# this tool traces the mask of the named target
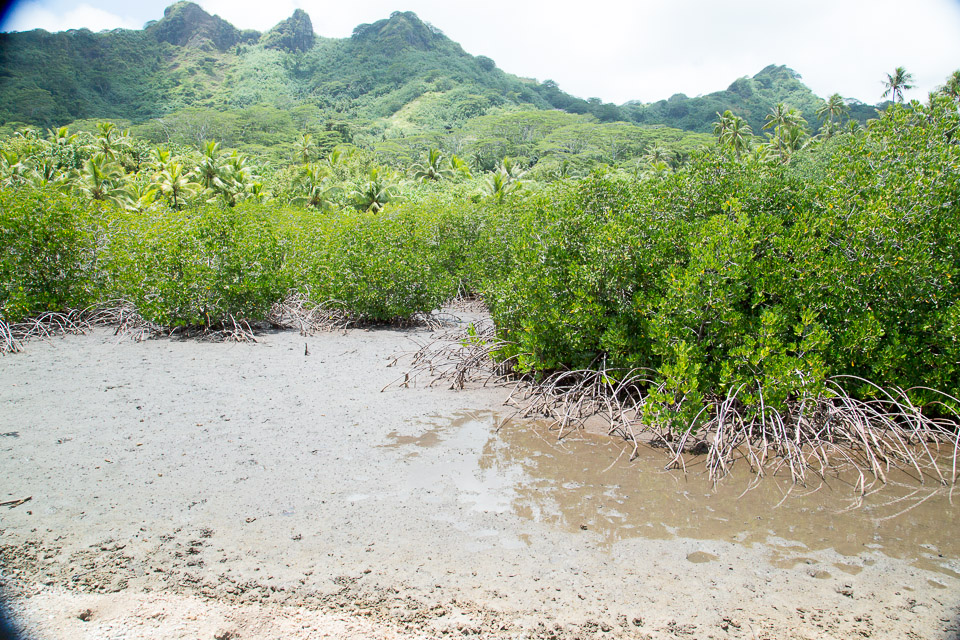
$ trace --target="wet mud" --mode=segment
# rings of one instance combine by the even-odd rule
[[[35,638],[357,637],[626,638],[957,638],[960,579],[957,511],[947,490],[903,476],[859,500],[848,478],[832,476],[803,488],[775,476],[759,482],[742,466],[714,487],[690,458],[687,473],[663,470],[667,457],[659,450],[644,448],[633,462],[623,442],[583,433],[562,439],[540,423],[504,421],[504,389],[387,388],[400,373],[386,366],[391,354],[403,348],[416,330],[317,334],[272,333],[254,345],[121,340],[106,331],[30,345],[26,352],[0,360],[0,502],[32,497],[14,508],[0,508],[0,551],[4,595],[18,623]]]

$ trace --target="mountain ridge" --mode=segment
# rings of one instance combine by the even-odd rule
[[[370,127],[428,94],[440,94],[449,103],[438,106],[437,129],[453,128],[464,118],[504,109],[553,109],[595,117],[598,121],[670,126],[689,131],[710,132],[716,113],[729,109],[740,115],[758,132],[770,107],[780,100],[802,110],[815,129],[814,112],[821,99],[803,84],[798,73],[786,67],[770,65],[752,77],[737,78],[724,90],[692,98],[679,93],[668,99],[645,104],[632,100],[621,105],[571,96],[550,79],[540,82],[501,71],[490,57],[472,55],[413,12],[393,12],[388,18],[357,26],[349,38],[325,38],[315,34],[309,15],[301,9],[265,33],[237,28],[191,2],[181,1],[168,6],[160,20],[148,22],[142,30],[117,29],[96,34],[84,29],[52,34],[41,30],[0,34],[0,124],[14,122],[51,127],[79,119],[109,118],[143,122],[187,108],[230,110],[261,104],[287,110],[298,105],[315,105],[329,119],[349,119]],[[854,116],[861,120],[872,115],[870,111]]]

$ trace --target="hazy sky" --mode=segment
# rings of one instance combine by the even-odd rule
[[[906,97],[922,99],[960,65],[960,0],[812,0],[787,3],[774,0],[728,0],[721,2],[682,0],[645,0],[543,1],[491,0],[467,3],[431,0],[367,0],[358,4],[325,0],[197,0],[200,5],[239,27],[265,31],[300,8],[308,12],[318,35],[329,37],[348,37],[356,25],[388,17],[394,10],[413,11],[462,45],[468,53],[492,57],[501,69],[522,76],[554,80],[566,91],[580,97],[599,97],[606,102],[655,101],[682,92],[692,96],[723,89],[740,76],[753,75],[769,63],[785,64],[801,74],[805,83],[823,97],[835,92],[873,104],[880,100],[884,75],[901,65],[913,74],[916,86]],[[20,0],[7,9],[0,30],[15,31],[42,28],[52,31],[84,27],[94,30],[122,27],[141,28],[146,21],[160,18],[168,0]]]

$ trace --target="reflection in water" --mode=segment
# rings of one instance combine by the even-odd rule
[[[390,488],[393,496],[402,501],[414,499],[436,505],[430,516],[435,521],[446,522],[474,538],[474,542],[466,546],[465,551],[476,551],[495,546],[514,548],[527,546],[522,539],[506,531],[477,526],[472,518],[468,517],[469,512],[508,513],[516,496],[515,487],[522,483],[523,469],[518,465],[492,469],[482,469],[480,461],[485,451],[507,444],[498,443],[494,435],[496,416],[491,412],[459,414],[453,418],[435,418],[426,430],[409,436],[395,432],[388,435],[389,441],[380,448],[393,449],[401,454],[400,463]],[[452,496],[459,507],[453,510],[442,508]]]
[[[669,539],[675,537],[732,542],[747,545],[763,543],[776,549],[775,564],[814,562],[802,554],[831,548],[848,557],[871,551],[913,561],[917,566],[960,578],[960,505],[952,505],[948,490],[932,484],[919,485],[909,477],[891,474],[889,483],[860,500],[848,477],[829,477],[818,486],[794,486],[788,477],[767,477],[758,483],[745,465],[739,465],[715,487],[693,457],[686,474],[662,469],[667,461],[664,452],[642,447],[636,460],[628,461],[630,449],[616,439],[577,433],[558,442],[555,433],[530,422],[508,422],[497,431],[494,414],[466,414],[453,420],[437,421],[430,430],[411,438],[392,433],[390,446],[401,447],[412,464],[409,486],[435,486],[441,476],[454,483],[466,502],[475,509],[502,511],[509,509],[521,517],[574,531],[589,530],[609,544],[628,538]],[[869,559],[851,558],[850,563],[837,563],[838,570],[855,575]],[[431,450],[430,460],[416,460],[418,451]],[[692,562],[707,562],[715,558],[693,554]]]

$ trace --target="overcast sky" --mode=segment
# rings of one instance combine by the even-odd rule
[[[785,64],[801,74],[805,83],[822,97],[836,92],[871,104],[880,101],[884,76],[900,65],[912,73],[917,88],[906,97],[922,99],[960,65],[960,0],[812,0],[786,3],[773,0],[727,0],[719,3],[699,0],[556,0],[528,2],[509,0],[464,3],[446,0],[367,0],[358,4],[324,0],[197,0],[200,5],[237,26],[265,31],[300,7],[309,13],[317,34],[327,37],[348,37],[356,25],[385,18],[395,10],[411,10],[461,44],[468,53],[492,57],[501,69],[520,76],[554,80],[566,91],[582,98],[594,97],[619,104],[629,100],[656,101],[680,92],[693,96],[723,89],[740,76],[753,75],[769,63]],[[140,28],[149,20],[159,19],[170,0],[20,0],[6,10],[0,30],[15,31],[43,28],[52,31],[85,27],[95,31],[119,27]]]

